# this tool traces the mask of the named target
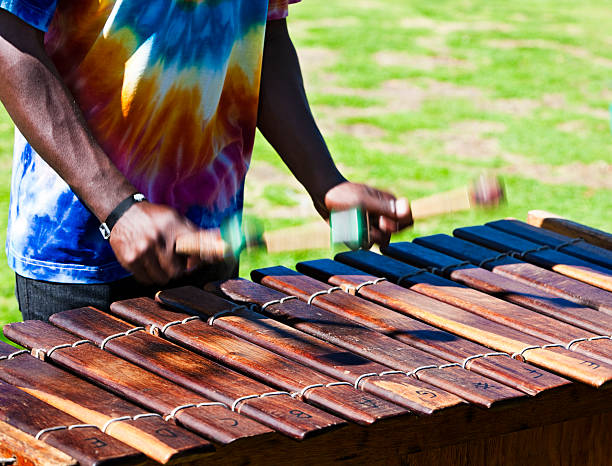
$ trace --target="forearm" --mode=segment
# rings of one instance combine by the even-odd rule
[[[269,22],[266,34],[258,119],[258,127],[264,136],[279,154],[285,163],[310,194],[319,212],[326,214],[324,202],[325,194],[336,185],[346,181],[335,166],[329,151],[312,115],[305,92],[297,55],[289,37],[284,20]]]
[[[104,220],[115,206],[135,189],[117,169],[103,151],[88,130],[87,125],[75,101],[59,76],[53,64],[46,54],[42,44],[42,33],[18,23],[7,13],[0,14],[0,67],[3,71],[3,81],[0,87],[0,98],[11,117],[21,132],[37,152],[70,186],[75,193],[100,220]]]

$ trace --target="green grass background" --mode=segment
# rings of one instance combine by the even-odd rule
[[[548,164],[551,169],[576,162],[596,165],[612,174],[612,139],[608,109],[612,101],[612,18],[609,1],[514,0],[462,1],[305,0],[292,7],[289,23],[297,49],[324,52],[334,57],[328,64],[303,62],[313,112],[325,122],[326,138],[337,162],[354,181],[370,183],[410,199],[464,185],[484,170],[503,173],[509,162],[501,156],[465,158],[447,150],[437,137],[458,123],[479,121],[504,124],[502,132],[484,136],[497,139],[500,153],[520,154],[527,166],[504,177],[509,202],[497,210],[473,211],[425,221],[395,237],[400,241],[438,232],[450,233],[454,228],[508,216],[525,219],[528,209],[550,210],[595,227],[612,232],[612,190],[580,178],[546,184],[529,172],[529,164]],[[472,98],[428,95],[418,108],[397,109],[397,105],[373,115],[366,110],[387,107],[389,102],[371,96],[387,82],[400,80],[424,88],[433,82],[480,90],[489,100],[516,99],[538,103],[530,111],[513,114],[477,104]],[[0,233],[4,242],[8,209],[13,125],[0,107]],[[309,251],[290,254],[251,253],[242,257],[240,275],[248,277],[249,271],[257,267],[281,264],[292,267],[299,260],[330,256],[330,251]],[[2,251],[0,261],[0,324],[20,319],[14,295],[14,279]],[[274,183],[246,200],[247,213],[265,201],[268,206],[288,209],[295,205],[291,187]],[[258,136],[253,161],[286,172],[273,150]],[[380,130],[380,136],[371,137],[387,144],[388,149],[377,148],[346,130],[357,124]],[[291,215],[264,220],[269,230],[308,221]],[[410,56],[435,58],[443,56],[450,64],[431,67],[412,66]],[[375,60],[379,52],[399,53],[403,60],[383,66]],[[560,124],[577,121],[577,131],[560,130]],[[410,138],[414,133],[425,130],[433,137]],[[247,191],[262,180],[249,177]],[[552,95],[560,105],[547,105],[547,97]],[[497,40],[514,46],[501,48],[494,45]],[[401,150],[408,140],[410,151]],[[467,66],[452,66],[453,60]]]
[[[310,76],[308,70],[319,65],[303,62],[309,96],[315,115],[325,117],[331,109],[354,109],[354,115],[333,120],[340,125],[364,124],[385,130],[384,142],[400,145],[411,132],[426,129],[434,134],[464,121],[498,122],[505,124],[506,130],[496,135],[501,151],[520,155],[530,163],[557,166],[579,162],[586,164],[603,162],[612,178],[612,139],[608,109],[612,100],[612,44],[612,15],[607,14],[609,4],[604,1],[581,3],[566,1],[406,1],[398,2],[338,0],[305,0],[292,9],[289,24],[297,49],[331,50],[337,60]],[[399,195],[414,198],[464,185],[484,171],[503,171],[506,162],[498,157],[467,159],[445,151],[435,139],[415,142],[410,153],[374,150],[352,135],[332,130],[326,132],[326,138],[336,161],[347,170],[352,180],[371,183]],[[507,192],[507,204],[498,209],[467,212],[428,220],[393,238],[401,241],[438,232],[450,233],[455,227],[480,223],[508,216],[525,219],[528,209],[549,210],[607,231],[612,231],[612,190],[592,187],[589,179],[574,180],[570,183],[547,184],[520,172],[503,176]],[[479,89],[493,100],[515,98],[537,101],[552,95],[564,103],[559,109],[542,105],[527,114],[513,115],[478,106],[469,98],[428,97],[418,110],[393,111],[376,116],[361,116],[361,110],[386,104],[379,99],[364,97],[364,93],[381,87],[389,80],[404,80],[419,87],[433,81]],[[290,267],[298,260],[329,255],[329,251],[277,255],[251,254],[242,258],[241,275],[246,276],[252,268],[282,263]],[[429,71],[410,66],[410,56],[439,56],[439,52],[423,45],[429,40],[441,42],[445,55],[469,63],[469,67],[438,66]],[[256,145],[254,164],[264,162],[283,170],[282,163],[260,137]],[[516,41],[542,41],[558,49],[525,46],[505,49],[490,46],[493,40]],[[399,52],[408,56],[406,61],[393,66],[379,66],[375,55],[382,51]],[[302,219],[283,218],[266,221],[269,228],[301,223]],[[559,130],[558,125],[568,121],[580,121],[580,134]],[[405,27],[420,17],[427,26]],[[247,210],[257,203],[259,199],[247,199]],[[349,92],[334,93],[338,86]],[[279,198],[278,207],[284,205],[286,198]]]

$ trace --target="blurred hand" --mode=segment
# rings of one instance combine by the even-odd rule
[[[110,243],[120,264],[134,275],[135,279],[142,283],[163,285],[193,269],[203,262],[217,262],[223,260],[225,245],[218,230],[202,230],[170,207],[150,203],[146,201],[132,205],[117,222],[111,232]],[[175,253],[175,243],[178,236],[196,233],[209,236],[211,247],[201,254],[192,257]]]
[[[410,208],[409,202],[403,198],[397,199],[389,193],[365,185],[348,182],[344,182],[337,185],[326,193],[324,201],[328,211],[335,210],[344,210],[355,207],[360,207],[368,212],[370,223],[370,237],[371,243],[375,243],[383,246],[388,244],[392,233],[399,231],[413,224],[412,214]]]

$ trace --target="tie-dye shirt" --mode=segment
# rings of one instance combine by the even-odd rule
[[[293,3],[297,3],[302,0],[269,0],[268,15],[268,19],[271,20],[281,19],[287,17],[288,13],[288,5]]]
[[[254,142],[265,26],[267,20],[286,17],[288,4],[297,0],[1,0],[0,6],[45,33],[45,46],[68,87],[75,97],[95,138],[123,174],[152,202],[171,205],[201,227],[216,227],[224,219],[242,208],[243,185]],[[20,275],[35,279],[67,283],[96,283],[113,281],[129,275],[118,263],[108,243],[98,232],[99,222],[63,181],[16,131],[7,245],[8,264]]]

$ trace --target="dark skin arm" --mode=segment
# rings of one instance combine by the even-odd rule
[[[66,181],[73,191],[100,221],[104,221],[117,204],[137,190],[117,169],[92,136],[80,110],[43,47],[43,33],[4,10],[0,10],[0,65],[3,80],[0,86],[0,99],[18,128],[41,157]],[[175,236],[197,230],[193,224],[169,207],[144,202],[132,206],[119,220],[112,231],[110,242],[119,262],[141,282],[162,284],[183,273],[187,265],[187,258],[174,253]],[[218,260],[222,254],[222,243],[218,240],[219,246],[205,259]],[[211,237],[218,238],[218,232],[211,231]],[[191,258],[190,267],[200,259]]]
[[[372,241],[379,244],[387,244],[392,233],[413,223],[408,202],[404,199],[397,200],[390,194],[365,185],[348,182],[339,172],[312,115],[305,92],[299,62],[288,32],[285,20],[268,21],[265,43],[258,120],[258,127],[292,172],[309,193],[318,212],[327,219],[330,211],[360,206],[368,211],[372,220],[370,234]]]

